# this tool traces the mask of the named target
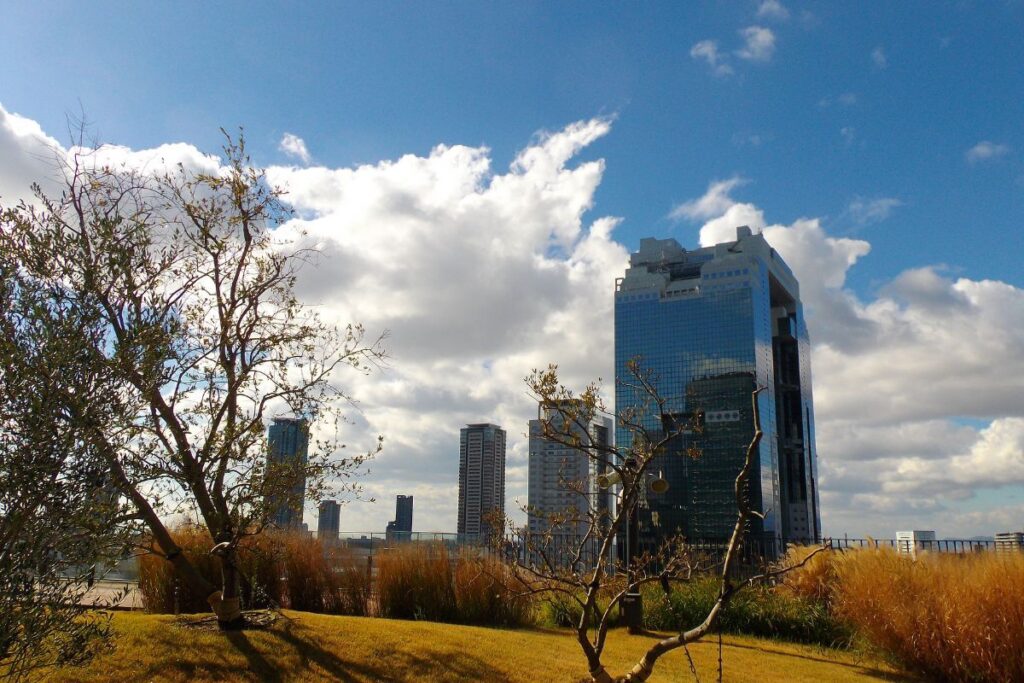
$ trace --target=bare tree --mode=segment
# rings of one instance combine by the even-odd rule
[[[274,506],[286,504],[302,481],[315,500],[328,485],[355,490],[352,478],[379,448],[379,442],[366,452],[339,458],[338,427],[350,399],[337,385],[337,374],[344,366],[365,372],[383,360],[382,337],[366,339],[361,325],[336,328],[299,303],[294,290],[298,268],[316,255],[277,238],[275,229],[291,217],[281,198],[245,153],[244,140],[227,140],[223,167],[211,174],[181,167],[160,174],[103,165],[89,152],[76,153],[62,167],[66,186],[60,198],[47,197],[36,187],[37,200],[6,212],[2,232],[3,248],[15,255],[26,278],[51,284],[74,309],[88,312],[99,333],[74,340],[104,372],[114,387],[107,399],[122,418],[111,422],[97,419],[97,405],[76,377],[62,377],[53,389],[79,440],[103,460],[106,475],[149,530],[152,551],[165,557],[209,603],[224,629],[245,625],[239,604],[238,544],[267,526]],[[175,542],[164,521],[175,512],[196,517],[208,531],[223,572],[219,587],[199,574]],[[307,460],[268,460],[264,423],[277,413],[298,416],[320,426]]]
[[[720,565],[721,584],[716,601],[700,625],[655,642],[631,670],[616,678],[602,664],[607,634],[617,610],[645,584],[659,583],[666,592],[712,566],[692,553],[683,537],[671,537],[659,548],[620,558],[612,557],[616,536],[628,533],[627,526],[653,480],[656,458],[677,447],[679,437],[702,430],[698,407],[686,420],[672,414],[666,399],[659,394],[650,372],[641,370],[635,360],[628,365],[630,376],[624,380],[640,399],[637,406],[621,409],[615,417],[618,425],[631,433],[631,444],[625,451],[590,437],[589,426],[595,415],[608,414],[597,383],[590,384],[578,394],[560,384],[556,366],[534,371],[525,381],[537,403],[543,438],[572,449],[592,463],[603,484],[618,486],[615,506],[604,505],[594,491],[578,482],[562,482],[567,489],[586,501],[564,513],[550,512],[546,531],[524,535],[524,550],[514,562],[514,574],[524,591],[577,605],[581,613],[574,629],[593,682],[646,681],[661,655],[699,640],[712,630],[729,601],[741,588],[771,579],[795,567],[776,569],[743,579],[736,578],[738,558],[750,520],[761,515],[749,502],[748,483],[762,436],[757,396],[764,388],[755,388],[752,394],[753,434],[734,484],[737,516]],[[564,534],[566,528],[575,529],[581,520],[586,523],[582,534]],[[690,449],[677,457],[700,458],[698,450]],[[650,429],[648,416],[656,416],[660,428]]]

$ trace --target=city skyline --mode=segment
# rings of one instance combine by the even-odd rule
[[[362,498],[345,504],[345,528],[383,531],[397,490],[417,498],[417,529],[453,532],[457,511],[457,444],[461,425],[486,421],[508,427],[507,510],[514,518],[528,494],[528,420],[536,414],[521,380],[534,368],[557,362],[564,381],[576,387],[603,377],[606,397],[614,395],[611,321],[614,282],[643,237],[673,238],[689,250],[723,241],[737,225],[748,225],[782,255],[800,282],[812,348],[823,533],[891,537],[896,529],[935,529],[940,537],[987,535],[1017,527],[1024,516],[1024,275],[1018,259],[1024,204],[1024,72],[1019,68],[1024,9],[1020,2],[875,5],[782,2],[563,6],[559,4],[408,6],[401,12],[358,3],[255,11],[241,4],[191,8],[95,3],[87,14],[67,2],[10,2],[0,29],[0,204],[28,197],[32,180],[52,189],[52,157],[70,147],[68,117],[89,122],[85,137],[111,143],[104,159],[155,172],[175,164],[215,173],[221,128],[245,127],[248,152],[288,194],[295,218],[278,232],[282,242],[323,251],[299,273],[296,294],[332,323],[362,322],[371,335],[389,330],[390,362],[381,372],[338,374],[337,385],[359,402],[336,435],[331,424],[314,427],[364,453],[384,434],[384,449],[371,463]],[[85,35],[91,50],[53,49],[79,43]],[[310,503],[304,517],[312,528],[317,510]]]

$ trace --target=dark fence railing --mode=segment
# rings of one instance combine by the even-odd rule
[[[598,539],[589,539],[580,547],[580,537],[556,534],[532,534],[525,532],[505,534],[498,543],[486,536],[432,532],[404,532],[380,533],[341,532],[336,543],[359,554],[372,555],[411,543],[428,543],[440,545],[455,553],[469,550],[512,561],[532,563],[546,562],[556,566],[566,566],[574,560],[584,564],[591,564],[601,554]],[[844,551],[875,547],[894,548],[897,552],[915,555],[920,552],[963,554],[982,552],[1024,552],[1024,546],[986,539],[907,540],[839,537],[820,539],[796,539],[785,542],[774,536],[764,537],[746,536],[739,549],[738,561],[745,566],[762,566],[783,558],[788,547],[795,545],[817,546],[823,544],[831,550]],[[698,566],[712,567],[723,562],[729,539],[695,539],[687,542],[686,547]],[[622,561],[624,549],[617,538],[606,559]],[[642,546],[632,551],[634,556],[645,551],[656,557],[657,548]]]
[[[870,547],[886,547],[893,548],[900,552],[911,553],[918,551],[925,551],[960,554],[1005,549],[1010,551],[1011,548],[1000,548],[998,543],[994,540],[986,539],[952,539],[930,540],[876,539],[859,539],[842,537],[826,539],[826,543],[831,549],[838,550],[856,549]],[[1021,548],[1012,548],[1015,551]]]

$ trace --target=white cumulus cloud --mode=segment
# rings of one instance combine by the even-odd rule
[[[715,216],[719,216],[735,203],[729,195],[732,190],[747,181],[738,176],[727,179],[710,183],[706,193],[700,197],[682,203],[674,207],[669,214],[670,218],[706,219]]]
[[[0,206],[16,205],[19,200],[30,200],[32,195],[30,187],[32,182],[39,182],[47,191],[59,188],[54,161],[64,155],[65,151],[56,139],[46,134],[35,121],[6,110],[0,104]]]
[[[311,160],[311,156],[303,139],[289,132],[285,132],[279,144],[279,150],[290,156],[299,160],[304,164],[308,164]]]
[[[710,67],[714,75],[719,76],[727,76],[735,73],[732,67],[729,63],[727,57],[719,51],[717,42],[713,40],[703,40],[693,45],[690,51],[690,55],[692,59],[706,61]]]
[[[965,153],[965,157],[968,162],[972,164],[983,161],[992,160],[1006,155],[1011,151],[1009,145],[996,143],[989,141],[981,141],[972,147]]]
[[[761,26],[750,26],[738,31],[744,41],[744,45],[736,51],[736,55],[742,59],[750,61],[765,62],[770,61],[774,53],[776,37],[772,30]]]
[[[603,160],[572,164],[575,154],[610,131],[610,120],[593,118],[540,136],[503,171],[493,171],[488,148],[441,144],[425,156],[411,155],[353,168],[269,168],[269,179],[289,191],[288,199],[303,217],[286,226],[288,235],[321,246],[323,257],[299,279],[301,297],[340,322],[357,319],[372,329],[389,329],[393,360],[386,374],[362,379],[351,389],[362,405],[361,435],[386,434],[385,450],[376,460],[368,491],[383,501],[403,492],[417,496],[417,529],[454,529],[457,494],[458,431],[467,422],[493,421],[505,427],[509,436],[508,510],[515,511],[514,498],[525,498],[526,423],[536,409],[527,399],[521,379],[533,368],[559,362],[568,380],[577,383],[599,376],[611,379],[611,311],[614,274],[624,270],[628,252],[611,238],[618,219],[603,217],[584,221],[604,171]],[[360,512],[352,507],[353,521],[380,529],[392,513],[390,508]]]
[[[770,19],[784,21],[788,19],[790,15],[789,10],[778,0],[764,0],[759,6],[756,14],[758,18]]]
[[[904,205],[901,200],[891,197],[882,197],[871,199],[855,197],[848,206],[846,212],[853,222],[859,225],[868,225],[886,220],[894,209]]]
[[[494,169],[487,147],[439,145],[430,152],[351,167],[268,168],[270,181],[285,187],[298,216],[278,230],[281,242],[319,247],[322,255],[302,269],[297,289],[302,301],[336,322],[362,321],[372,332],[390,329],[391,368],[369,376],[346,374],[338,380],[361,403],[341,437],[356,449],[385,434],[385,447],[364,483],[378,504],[356,503],[341,512],[344,529],[381,531],[392,516],[395,493],[416,496],[416,530],[452,530],[455,525],[459,428],[467,422],[494,421],[509,432],[507,510],[526,494],[526,423],[536,411],[523,390],[522,379],[532,368],[558,361],[567,382],[576,386],[598,376],[612,383],[613,281],[625,270],[629,250],[614,239],[618,218],[590,215],[605,169],[603,160],[575,161],[579,152],[611,131],[611,121],[597,117],[539,135],[505,169]],[[732,198],[744,183],[737,177],[711,182],[703,195],[673,208],[674,216],[701,221],[701,245],[732,239],[738,224],[762,233],[796,273],[810,328],[822,509],[826,531],[891,535],[896,528],[936,528],[943,537],[1005,531],[1024,506],[986,498],[1024,490],[1024,291],[1005,282],[952,276],[940,265],[910,267],[866,296],[847,288],[847,275],[872,250],[868,241],[833,236],[818,217],[770,224],[757,204]],[[34,178],[45,178],[54,153],[68,154],[33,122],[0,108],[0,189],[6,204]],[[143,151],[113,146],[101,152],[110,161],[156,170],[178,162],[216,172],[217,160],[179,142]]]

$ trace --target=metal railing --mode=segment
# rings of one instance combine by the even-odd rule
[[[359,554],[371,555],[411,543],[428,543],[443,546],[453,553],[472,548],[476,552],[523,562],[537,560],[541,550],[554,565],[567,562],[578,554],[580,538],[572,535],[543,535],[524,532],[506,534],[498,544],[485,536],[436,532],[395,532],[391,533],[355,532],[340,532],[336,543]],[[775,536],[762,537],[746,536],[740,548],[738,561],[747,565],[762,565],[783,558],[789,546],[800,545],[815,546],[824,543],[830,550],[843,551],[874,547],[891,548],[903,553],[933,552],[955,554],[1000,551],[1024,551],[1024,547],[986,539],[907,540],[839,537],[820,539],[791,539],[786,542]],[[729,540],[724,539],[696,539],[687,541],[687,548],[696,557],[702,558],[706,564],[721,563]],[[590,539],[580,554],[580,559],[586,561],[596,559],[599,547],[595,539]],[[640,546],[639,552],[655,553],[656,548]],[[621,557],[617,542],[611,557]]]

